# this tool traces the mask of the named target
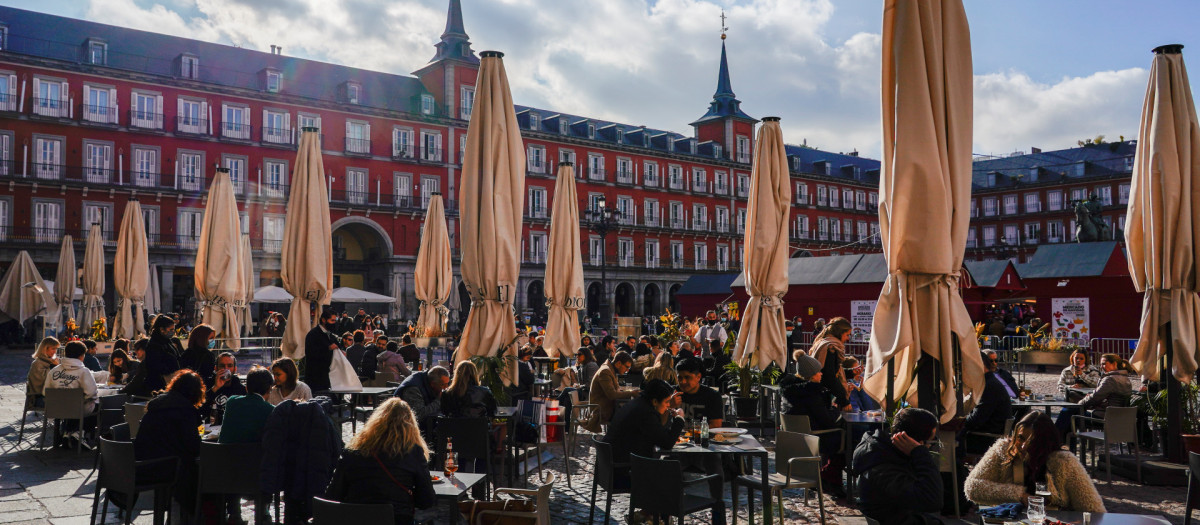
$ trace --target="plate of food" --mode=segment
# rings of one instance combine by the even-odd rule
[[[719,427],[709,429],[710,434],[714,435],[723,433],[726,434],[733,434],[738,435],[745,434],[749,431],[745,428],[731,427]]]
[[[732,433],[718,433],[713,435],[712,441],[719,444],[731,444],[740,443],[743,439],[740,435]]]
[[[435,484],[440,483],[444,481],[442,477],[440,476],[435,475],[431,475],[431,482]]]

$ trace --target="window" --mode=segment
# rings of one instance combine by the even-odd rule
[[[658,239],[647,239],[645,242],[645,266],[649,269],[657,268],[659,263],[660,249]]]
[[[414,134],[413,130],[408,128],[398,128],[393,128],[392,143],[392,156],[396,159],[411,159],[415,157],[414,139],[413,141]]]
[[[866,239],[868,235],[867,230],[867,225],[866,221],[857,221],[857,240],[861,241]]]
[[[709,227],[708,222],[708,207],[704,204],[693,204],[693,229],[697,231],[708,231]]]
[[[1024,196],[1025,213],[1035,213],[1041,211],[1039,193],[1026,193]]]
[[[84,141],[84,180],[89,183],[107,184],[111,181],[112,163],[112,144],[98,143]],[[8,138],[5,134],[0,140]]]
[[[529,262],[536,264],[544,264],[547,260],[546,253],[547,245],[546,234],[543,232],[530,232],[530,237]]]
[[[131,95],[131,108],[130,125],[134,127],[159,130],[163,129],[163,99],[162,94],[134,91]]]
[[[425,115],[433,115],[435,112],[435,98],[431,95],[421,95],[421,113]]]
[[[202,228],[203,217],[204,211],[196,209],[181,209],[179,213],[177,233],[180,246],[190,248],[197,248]]]
[[[345,187],[346,195],[346,202],[353,204],[365,204],[367,201],[368,193],[367,189],[368,181],[368,173],[366,169],[351,168],[346,171],[346,183]]]
[[[301,113],[298,116],[298,123],[301,128],[315,128],[319,130],[321,129],[321,117],[317,115]]]
[[[829,187],[829,206],[834,208],[839,207],[839,193],[836,187]]]
[[[854,194],[853,190],[847,188],[843,189],[842,196],[842,201],[844,209],[853,209],[854,205]]]
[[[224,167],[228,169],[230,177],[235,194],[241,195],[244,191],[245,182],[248,174],[247,172],[248,160],[246,156],[235,156],[225,155],[223,161]]]
[[[12,174],[14,170],[13,161],[13,133],[0,133],[0,176],[8,175]]]
[[[1052,243],[1059,243],[1063,241],[1063,225],[1062,221],[1057,220],[1053,221],[1048,221],[1046,225],[1047,237],[1047,242]]]
[[[636,208],[633,199],[628,196],[620,195],[617,199],[617,205],[616,212],[619,223],[623,225],[636,225]]]
[[[671,189],[683,189],[683,185],[682,166],[672,164],[668,166],[668,187]]]
[[[718,232],[725,233],[729,232],[729,211],[727,207],[721,206],[716,206],[715,216],[716,228]]]
[[[116,94],[116,89],[111,87],[100,87],[84,84],[83,117],[85,121],[102,124],[118,124],[115,104]]]
[[[542,146],[531,145],[527,147],[527,168],[530,173],[546,173],[545,152],[545,148]]]
[[[1119,185],[1119,191],[1118,196],[1119,200],[1118,203],[1123,205],[1128,203],[1130,191],[1130,183],[1123,183]]]
[[[841,222],[835,218],[830,220],[830,238],[835,241],[839,240],[841,236]]]
[[[541,122],[540,117],[537,113],[530,113],[529,118],[529,129],[536,131],[541,131],[540,126]],[[473,92],[472,95],[473,98]]]
[[[147,238],[148,245],[156,246],[160,243],[159,230],[161,222],[159,208],[155,206],[150,206],[142,205],[141,210],[144,228]]]
[[[742,163],[751,163],[750,150],[750,139],[746,136],[740,135],[736,137],[736,161]]]
[[[285,111],[263,109],[263,127],[262,131],[263,141],[272,144],[294,144],[293,135],[290,125],[290,113]]]
[[[199,57],[188,55],[182,55],[180,59],[181,68],[180,69],[180,76],[187,79],[199,80]]]
[[[604,169],[604,157],[600,154],[588,153],[588,176],[589,180],[605,180],[606,176]]]
[[[617,254],[618,258],[617,262],[619,267],[628,267],[634,265],[634,243],[632,239],[628,238],[619,238],[617,242]]]
[[[718,244],[716,247],[716,255],[717,271],[724,271],[728,270],[729,256],[729,246],[727,245]]]
[[[5,72],[0,74],[0,111],[6,111],[11,112],[18,110],[17,101],[18,96],[17,91],[17,78],[15,74]],[[0,41],[3,39],[2,33],[0,33]],[[0,50],[4,49],[0,42]],[[4,29],[0,27],[0,32]]]
[[[973,218],[978,217],[978,208],[976,199],[970,199],[970,217]]]
[[[693,168],[691,191],[698,192],[703,192],[707,191],[707,187],[706,174],[705,170],[698,168]]]
[[[278,71],[269,70],[265,72],[266,80],[266,90],[269,92],[276,93],[280,91],[282,86],[282,73]]]
[[[866,210],[866,193],[860,190],[855,192],[855,207],[857,210],[864,211]]]
[[[436,176],[423,176],[421,182],[421,207],[424,209],[428,209],[433,193],[440,193],[440,178]]]
[[[872,244],[881,244],[879,222],[872,222],[870,228],[870,237],[872,240]]]
[[[672,201],[669,205],[669,217],[670,223],[669,227],[676,230],[684,228],[684,220],[683,203],[676,201]]]
[[[996,231],[996,226],[985,226],[983,229],[983,237],[984,247],[991,247],[995,245]]]
[[[1006,215],[1014,215],[1018,213],[1017,200],[1017,195],[1003,195],[1004,213]]]
[[[265,159],[264,163],[263,186],[262,190],[268,197],[281,198],[286,197],[287,187],[287,177],[288,171],[286,161],[280,160]]]
[[[805,215],[798,215],[796,218],[796,237],[802,239],[809,239],[810,237],[809,217]]]
[[[1071,199],[1072,203],[1086,200],[1088,196],[1086,188],[1072,188],[1071,191]]]
[[[8,44],[8,28],[4,25],[0,23],[0,51],[7,51],[9,47]]]
[[[1058,211],[1063,209],[1063,193],[1057,190],[1047,191],[1047,208],[1051,211]]]
[[[596,128],[594,123],[587,123],[587,137],[590,139],[595,139],[595,134]]]
[[[422,153],[422,160],[437,162],[442,162],[442,135],[436,132],[421,131]]]
[[[878,193],[874,192],[870,192],[868,195],[868,205],[870,211],[876,211],[878,207]]]
[[[1041,238],[1041,223],[1035,222],[1030,223],[1026,223],[1024,231],[1024,243],[1030,245],[1035,245],[1039,243]]]
[[[678,269],[683,268],[684,262],[684,248],[682,242],[672,241],[670,246],[671,250],[672,268]]]
[[[34,141],[34,154],[35,158],[34,169],[37,178],[56,180],[62,178],[63,164],[62,160],[63,144],[62,138],[45,138],[37,137]]]
[[[461,92],[461,98],[460,119],[465,120],[469,120],[472,114],[475,95],[475,87],[462,86],[460,90]]]
[[[263,250],[269,253],[280,253],[282,250],[282,241],[284,236],[285,218],[280,216],[276,216],[264,215],[262,224]]]
[[[205,180],[203,169],[203,154],[199,152],[189,152],[179,151],[177,155],[176,165],[177,187],[185,190],[198,191],[203,188]]]
[[[90,40],[88,47],[88,58],[90,63],[94,65],[105,65],[107,61],[106,59],[107,53],[107,44],[100,42],[91,42]]]
[[[997,215],[997,206],[998,202],[996,197],[988,197],[983,199],[984,216],[993,216]]]
[[[33,215],[34,236],[37,243],[52,243],[60,240],[63,232],[63,204],[58,201],[34,201]]]
[[[1002,241],[1004,243],[1011,246],[1015,246],[1020,244],[1019,233],[1019,229],[1017,225],[1008,224],[1010,225],[1004,225],[1004,235]]]
[[[208,111],[207,103],[201,100],[180,98],[177,103],[178,111],[177,131],[183,133],[200,134],[204,134],[208,132],[208,119],[207,115]]]
[[[818,234],[817,239],[821,241],[828,240],[829,236],[829,219],[826,217],[818,217]]]
[[[369,123],[358,121],[346,121],[346,127],[345,150],[347,153],[368,155],[370,152],[370,127]]]
[[[817,206],[827,206],[827,187],[823,185],[817,185]]]
[[[749,192],[750,178],[748,174],[741,173],[736,175],[737,177],[737,193],[739,197],[747,197]]]
[[[223,104],[222,111],[223,118],[221,127],[222,137],[227,138],[243,140],[250,140],[250,118],[249,107]]]
[[[560,117],[558,121],[559,123],[559,133],[563,135],[568,135],[570,130],[568,121],[565,117]]]
[[[656,187],[660,186],[658,167],[657,162],[645,161],[643,165],[643,186]]]
[[[699,243],[693,244],[694,250],[694,254],[695,270],[702,270],[707,269],[708,264],[707,253],[708,244]]]
[[[592,266],[598,266],[604,261],[603,244],[601,238],[592,235],[589,239],[589,258]]]
[[[394,176],[394,185],[393,187],[396,205],[398,207],[408,208],[412,206],[412,194],[413,190],[412,175],[407,173],[396,173]]]
[[[547,202],[546,197],[547,193],[544,187],[529,187],[529,209],[528,216],[532,218],[546,218],[547,214]]]
[[[1100,202],[1103,206],[1110,206],[1113,204],[1112,199],[1111,185],[1103,185],[1095,188],[1096,194],[1099,198]]]
[[[85,201],[83,205],[83,226],[88,230],[92,224],[100,224],[104,237],[110,242],[115,240],[112,227],[113,205],[110,203],[97,203]]]
[[[729,192],[729,180],[728,173],[723,171],[716,171],[714,174],[714,193],[720,195],[727,195]]]
[[[617,157],[617,182],[629,184],[633,182],[634,175],[633,166],[631,159],[622,157]]]
[[[347,101],[352,104],[359,104],[361,96],[361,86],[353,82],[349,82],[346,87]]]
[[[576,158],[575,154],[573,150],[559,148],[559,162],[568,162],[574,165]],[[581,178],[583,175],[582,170],[578,170],[576,176]]]
[[[974,248],[978,247],[976,236],[976,231],[974,227],[969,227],[967,233],[967,237],[966,246],[970,248]]]
[[[66,118],[69,114],[68,83],[63,80],[35,77],[33,89],[34,96],[33,105],[33,114],[41,116],[59,118]]]

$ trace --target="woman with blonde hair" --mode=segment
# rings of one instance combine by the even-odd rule
[[[456,365],[450,386],[441,395],[441,405],[443,414],[450,417],[492,418],[497,410],[497,405],[492,392],[486,387],[481,386],[478,370],[475,364],[467,359]]]
[[[25,407],[27,409],[44,406],[44,388],[47,372],[59,364],[55,356],[60,345],[59,340],[53,337],[47,337],[40,341],[32,357],[33,361],[29,370],[27,378],[26,402]]]
[[[663,352],[658,355],[653,366],[643,369],[644,380],[660,379],[672,385],[678,385],[678,377],[674,367],[675,363],[674,357],[669,352]]]
[[[325,494],[326,498],[344,503],[389,503],[393,506],[394,523],[398,525],[413,524],[416,510],[428,508],[435,504],[435,494],[429,471],[430,450],[421,434],[410,406],[399,398],[390,398],[374,411],[362,430],[347,446],[338,462]]]

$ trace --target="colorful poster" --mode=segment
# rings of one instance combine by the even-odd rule
[[[877,302],[876,300],[867,300],[865,301],[851,301],[851,319],[852,329],[851,342],[868,342],[872,326],[873,318]]]
[[[1090,337],[1089,298],[1052,298],[1052,327],[1054,336],[1061,339],[1074,339],[1087,341]]]

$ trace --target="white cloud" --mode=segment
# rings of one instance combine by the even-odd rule
[[[503,50],[516,103],[690,134],[689,123],[704,113],[715,87],[720,48],[718,15],[724,6],[730,28],[727,42],[733,86],[747,113],[758,117],[781,116],[786,140],[836,151],[858,150],[869,157],[880,154],[880,34],[861,31],[839,42],[826,38],[836,5],[830,0],[753,0],[733,5],[727,0],[607,0],[600,2],[513,0],[465,0],[464,19],[475,48]],[[287,54],[406,75],[426,64],[445,25],[446,0],[413,0],[404,3],[382,0],[174,0],[143,7],[140,0],[89,0],[88,18],[101,22],[265,50],[280,44]],[[1004,152],[1036,145],[1048,148],[1069,147],[1078,139],[1101,134],[1134,136],[1146,71],[1130,69],[1040,84],[1018,71],[976,75],[976,152]]]

